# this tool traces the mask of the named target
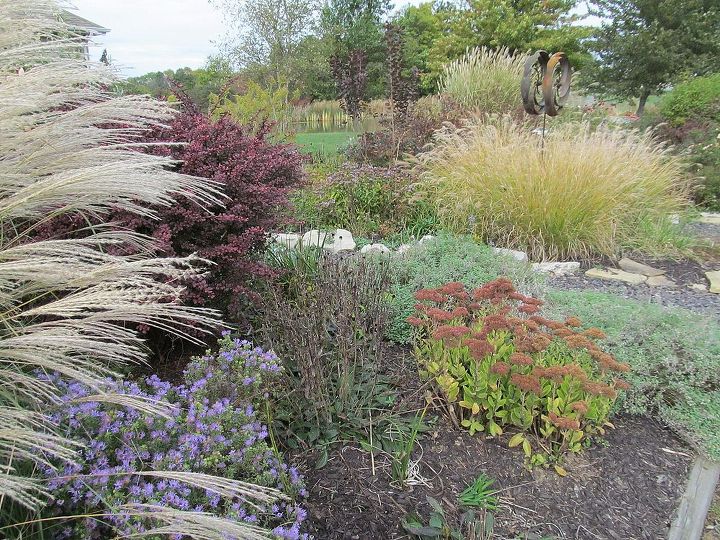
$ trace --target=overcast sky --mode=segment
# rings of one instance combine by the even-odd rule
[[[195,68],[204,65],[206,58],[216,50],[212,42],[218,40],[224,32],[220,13],[211,6],[207,0],[69,0],[76,8],[75,13],[111,30],[108,34],[96,38],[100,45],[91,53],[94,59],[98,59],[103,49],[107,49],[114,62],[118,64],[126,75],[137,75],[149,72],[188,66]]]
[[[148,72],[185,67],[197,68],[203,66],[208,56],[217,51],[216,43],[225,32],[220,12],[211,6],[208,0],[69,0],[76,8],[75,13],[111,30],[107,35],[97,37],[98,45],[91,50],[92,59],[98,60],[103,49],[107,48],[114,64],[121,68],[123,73],[128,76],[140,75]],[[395,0],[396,7],[412,4],[419,4],[421,0]]]
[[[111,30],[107,35],[96,38],[99,44],[90,54],[96,61],[101,55],[103,48],[107,49],[114,63],[122,68],[123,73],[129,76],[184,67],[196,68],[203,66],[207,57],[216,51],[215,43],[223,36],[224,28],[220,12],[212,7],[208,0],[69,0],[76,8],[75,13]],[[419,0],[396,0],[396,6],[419,2]]]

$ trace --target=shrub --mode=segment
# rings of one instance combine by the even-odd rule
[[[446,123],[459,125],[463,114],[461,107],[446,96],[427,96],[410,105],[409,109],[400,121],[387,116],[380,119],[381,129],[363,132],[351,146],[345,151],[351,160],[369,163],[379,166],[388,166],[407,156],[413,156],[423,150],[431,141],[436,130]]]
[[[543,149],[539,138],[527,128],[505,119],[488,122],[475,121],[458,130],[446,129],[436,137],[437,143],[430,151],[419,156],[419,168],[422,172],[419,189],[436,207],[441,220],[450,230],[473,233],[485,241],[523,250],[536,259],[586,258],[599,254],[613,256],[625,249],[634,249],[653,254],[675,253],[687,246],[687,241],[671,223],[670,214],[683,212],[688,206],[688,187],[683,177],[680,161],[650,135],[619,130],[589,131],[585,124],[570,124],[559,127],[545,141]]]
[[[530,465],[560,462],[565,452],[580,452],[590,436],[601,434],[619,389],[627,388],[627,383],[613,376],[613,372],[624,372],[630,369],[596,346],[595,340],[605,336],[598,328],[579,329],[581,322],[572,316],[563,322],[549,320],[536,315],[543,301],[517,293],[507,278],[498,278],[470,292],[459,282],[448,283],[436,289],[421,289],[415,293],[417,314],[408,321],[419,329],[419,339],[415,353],[422,375],[431,379],[453,418],[471,433],[485,431],[491,436],[501,435],[504,427],[511,426],[522,430],[510,440],[510,447],[521,445]]]
[[[159,209],[160,221],[146,219],[130,223],[134,229],[157,238],[163,251],[167,256],[196,254],[213,262],[207,275],[190,283],[186,299],[195,305],[221,307],[233,320],[241,316],[244,300],[257,298],[254,292],[259,280],[267,279],[271,272],[259,259],[259,253],[265,246],[268,232],[277,228],[281,221],[281,209],[287,205],[289,189],[299,186],[303,179],[302,166],[304,159],[294,146],[269,142],[267,126],[254,133],[226,116],[213,122],[205,115],[188,109],[176,117],[169,129],[156,135],[156,139],[187,143],[172,147],[171,157],[182,161],[180,172],[209,179],[220,184],[228,199],[225,205],[204,209],[182,196],[171,206]]]
[[[409,172],[396,168],[385,168],[345,163],[337,170],[320,179],[311,188],[298,192],[293,199],[298,219],[313,227],[349,229],[354,235],[368,236],[375,235],[386,236],[401,232],[422,236],[434,230],[436,220],[433,211],[426,202],[413,200],[413,177]]]
[[[158,525],[146,516],[136,517],[132,511],[118,512],[129,505],[159,505],[163,507],[202,512],[272,530],[275,538],[297,538],[305,513],[292,499],[305,492],[296,469],[287,467],[266,443],[267,429],[259,420],[256,409],[263,401],[263,393],[280,371],[279,360],[274,354],[255,348],[248,342],[224,337],[219,353],[194,359],[186,370],[183,385],[174,386],[153,375],[140,383],[107,380],[102,386],[104,391],[172,405],[169,418],[150,416],[136,409],[94,402],[95,389],[79,383],[69,384],[59,377],[51,376],[48,381],[63,390],[60,409],[51,415],[51,420],[62,427],[68,437],[81,444],[80,461],[40,465],[55,500],[47,512],[48,516],[87,515],[47,531],[51,538],[106,538],[117,535],[149,534]],[[187,473],[215,475],[274,488],[285,493],[286,499],[255,504],[244,498],[225,499],[209,485],[205,490],[182,481]],[[108,510],[119,513],[103,519]],[[153,470],[166,471],[157,475]]]
[[[448,64],[444,67],[439,86],[441,94],[445,94],[467,109],[482,113],[512,113],[521,111],[522,105],[519,95],[519,91],[525,63],[525,56],[521,54],[512,54],[509,49],[503,47],[496,50],[481,47],[468,50],[464,56]]]
[[[708,119],[716,119],[720,113],[720,72],[706,77],[695,77],[677,85],[660,100],[660,112],[675,125],[681,125],[692,117],[700,117]]]
[[[601,327],[608,336],[603,345],[620,360],[629,364],[633,368],[627,377],[632,387],[622,399],[622,408],[634,414],[652,414],[673,428],[685,440],[713,459],[720,459],[720,434],[717,429],[720,412],[720,324],[712,318],[684,310],[619,297],[611,294],[587,291],[552,291],[548,296],[547,309],[552,316],[559,317],[576,314],[590,325]]]
[[[489,246],[479,244],[467,236],[455,236],[440,234],[437,238],[412,248],[401,256],[393,257],[391,262],[392,274],[392,282],[389,299],[392,315],[386,336],[393,341],[404,344],[412,342],[413,336],[412,328],[405,320],[413,313],[415,301],[414,294],[418,289],[437,287],[449,281],[461,281],[472,287],[477,287],[501,275],[509,276],[525,293],[536,294],[542,289],[542,277],[531,271],[530,266],[509,257],[496,254]]]
[[[198,205],[193,197],[178,193],[174,203],[154,206],[151,214],[134,214],[121,210],[114,212],[111,219],[117,224],[153,238],[155,250],[166,257],[196,255],[212,262],[205,273],[195,275],[184,282],[183,300],[191,305],[221,309],[229,320],[244,320],[252,304],[258,300],[256,290],[260,282],[272,277],[272,271],[262,260],[262,252],[266,246],[268,233],[284,223],[290,189],[298,187],[304,180],[303,164],[305,160],[294,145],[273,143],[269,139],[269,125],[265,125],[256,132],[226,116],[214,121],[206,115],[198,112],[188,98],[181,94],[184,108],[166,128],[158,128],[146,134],[145,141],[150,151],[182,162],[177,166],[181,173],[214,181],[225,197],[219,197],[214,204]],[[39,231],[39,236],[50,239],[86,235],[88,222],[97,222],[82,215],[48,221]]]
[[[374,409],[373,420],[376,429],[380,410],[393,400],[387,381],[378,371],[383,356],[382,337],[385,331],[388,312],[382,296],[388,281],[387,268],[371,260],[322,258],[311,282],[294,288],[289,295],[282,287],[273,287],[268,293],[263,311],[262,332],[265,341],[284,361],[284,376],[281,384],[283,399],[278,403],[277,419],[280,430],[289,445],[328,443],[334,441],[341,432],[346,436],[355,436],[367,427],[370,411]]]
[[[658,124],[657,131],[660,136],[676,145],[676,149],[693,164],[692,172],[702,179],[698,190],[694,192],[694,198],[697,204],[712,210],[720,210],[720,73],[706,77],[698,77],[677,86],[663,97],[660,106],[660,116],[652,122]]]

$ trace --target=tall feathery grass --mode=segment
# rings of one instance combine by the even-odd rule
[[[60,5],[53,0],[0,0],[0,537],[4,537],[24,513],[31,524],[51,495],[30,464],[41,456],[73,461],[77,448],[48,419],[47,412],[59,405],[59,389],[40,374],[53,372],[98,389],[97,400],[138,408],[148,414],[166,414],[165,405],[127,396],[104,394],[99,382],[121,365],[145,360],[143,342],[134,329],[142,324],[186,335],[188,327],[208,329],[218,324],[213,311],[184,307],[179,302],[182,281],[197,274],[198,259],[153,258],[150,239],[106,225],[93,228],[83,239],[34,240],[37,227],[60,215],[79,214],[94,218],[105,216],[111,208],[152,216],[151,205],[171,205],[175,195],[182,194],[202,205],[221,201],[222,196],[208,180],[173,173],[170,160],[140,152],[137,137],[149,128],[168,122],[174,112],[167,105],[139,96],[112,97],[105,91],[117,78],[105,65],[90,65],[81,56],[83,40],[59,20]],[[241,523],[229,522],[210,516],[139,507],[111,509],[152,516],[158,533],[179,533],[198,538],[266,538],[269,533]],[[201,488],[209,487],[225,496],[272,498],[278,493],[231,480],[188,474],[181,481]],[[117,245],[135,245],[135,256],[113,254]]]
[[[508,113],[521,109],[520,86],[524,67],[525,55],[513,54],[506,48],[492,49],[484,47],[469,49],[464,56],[444,66],[439,86],[440,92],[450,97],[465,108],[486,113]]]
[[[419,167],[422,172],[420,188],[435,205],[444,224],[455,231],[473,233],[484,240],[501,246],[525,250],[536,259],[589,258],[600,254],[613,256],[626,249],[634,249],[655,255],[672,254],[687,247],[671,216],[687,209],[689,185],[683,178],[682,164],[647,132],[611,131],[591,131],[587,124],[568,124],[554,130],[546,139],[543,151],[541,140],[527,125],[518,124],[506,117],[493,120],[474,120],[461,129],[446,128],[438,133],[434,148],[419,157]]]

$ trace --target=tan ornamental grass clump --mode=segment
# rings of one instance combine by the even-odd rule
[[[209,331],[219,325],[214,311],[181,305],[182,282],[197,276],[201,262],[198,258],[155,258],[151,239],[104,223],[86,231],[84,238],[37,240],[36,230],[58,216],[83,216],[90,222],[107,217],[112,209],[153,217],[152,206],[171,204],[178,193],[203,205],[221,204],[223,196],[211,181],[175,173],[173,160],[143,152],[137,139],[147,130],[166,124],[176,112],[166,104],[141,96],[116,97],[105,90],[118,81],[109,67],[88,62],[82,56],[86,37],[61,22],[61,4],[53,0],[0,0],[0,275],[0,538],[32,526],[53,494],[32,463],[78,460],[78,443],[69,440],[48,415],[61,404],[62,391],[43,374],[56,373],[66,381],[77,381],[98,390],[92,400],[134,408],[145,414],[168,415],[168,404],[105,391],[102,382],[105,377],[119,376],[115,368],[145,360],[147,351],[138,326],[158,328],[189,338],[188,329]],[[231,521],[207,514],[129,505],[109,510],[143,516],[162,533],[207,539],[271,537],[270,532],[239,521]],[[275,499],[278,492],[230,479],[167,471],[147,471],[143,474],[163,475],[232,498]],[[134,255],[115,254],[120,246],[137,248]]]
[[[506,113],[521,110],[520,87],[526,55],[512,53],[506,48],[492,49],[484,47],[469,49],[464,56],[444,66],[443,72],[439,85],[440,93],[448,96],[466,109],[483,113]]]
[[[690,184],[685,180],[682,163],[653,138],[652,133],[621,130],[591,130],[587,124],[567,124],[552,130],[542,146],[541,138],[530,126],[518,124],[505,117],[472,121],[460,129],[447,128],[437,133],[434,148],[419,156],[420,190],[436,207],[441,219],[452,231],[471,233],[486,241],[500,246],[526,250],[533,259],[587,258],[598,254],[612,256],[626,249],[635,249],[654,255],[676,253],[688,246],[673,222],[673,214],[680,214],[688,208]]]

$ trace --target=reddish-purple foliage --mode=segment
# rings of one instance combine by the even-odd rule
[[[273,276],[272,270],[260,260],[259,255],[266,242],[267,233],[278,227],[283,219],[283,210],[288,204],[288,190],[300,186],[304,175],[302,166],[305,159],[294,145],[273,143],[268,138],[270,126],[263,126],[257,131],[241,125],[228,116],[214,121],[186,101],[180,91],[179,96],[185,104],[184,110],[177,115],[169,127],[149,134],[144,142],[170,142],[187,144],[168,146],[152,146],[152,151],[181,161],[179,172],[211,179],[219,183],[227,199],[224,207],[203,208],[185,197],[177,197],[174,205],[156,208],[160,220],[154,220],[123,212],[112,215],[110,219],[120,225],[155,238],[162,256],[186,256],[194,253],[214,263],[205,275],[187,284],[186,300],[193,305],[216,307],[223,310],[231,320],[243,319],[243,307],[255,299],[254,289],[259,281]],[[85,217],[71,216],[52,221],[39,232],[39,237],[52,238],[82,234],[77,232],[88,225]]]
[[[288,189],[299,186],[303,177],[302,165],[304,158],[293,145],[271,143],[268,139],[268,130],[265,126],[255,133],[226,116],[214,122],[207,115],[189,110],[178,115],[169,129],[153,134],[153,139],[189,143],[183,146],[162,147],[164,153],[182,161],[179,172],[211,179],[221,184],[228,199],[223,207],[205,209],[181,196],[172,207],[159,209],[161,221],[134,218],[134,230],[150,234],[157,239],[164,254],[171,256],[195,253],[215,263],[204,278],[197,280],[188,287],[188,300],[195,305],[211,305],[224,308],[231,317],[238,317],[243,301],[253,297],[253,282],[272,276],[271,270],[256,257],[265,244],[268,232],[279,225],[282,208],[288,205]]]

